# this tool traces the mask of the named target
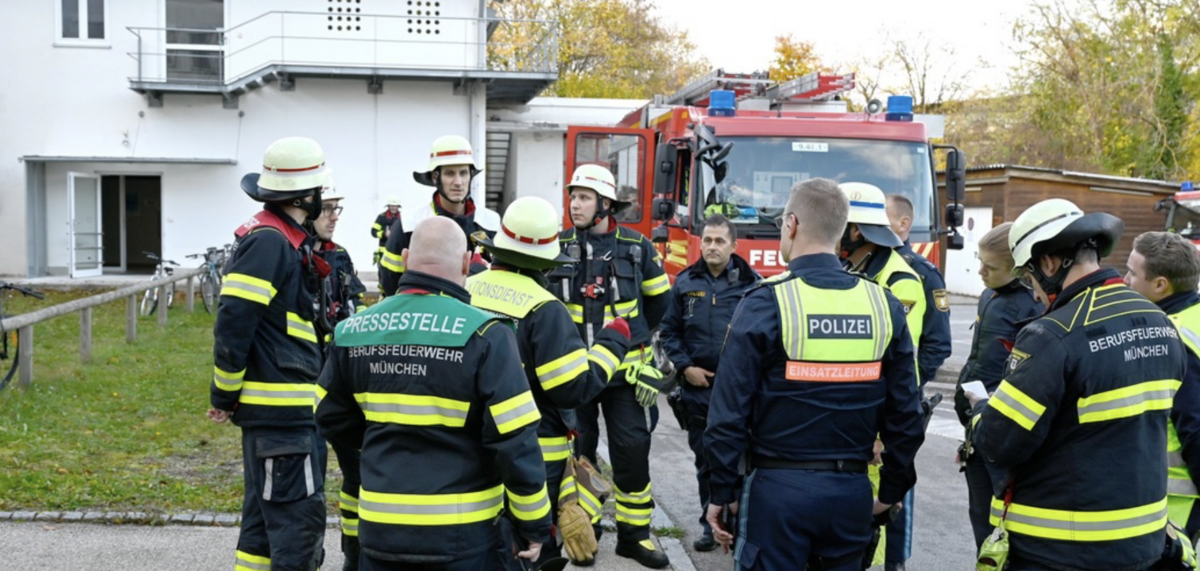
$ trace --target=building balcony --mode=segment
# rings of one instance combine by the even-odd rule
[[[129,88],[147,96],[152,106],[160,106],[166,93],[211,94],[224,96],[226,106],[236,107],[237,96],[277,80],[284,91],[292,89],[297,78],[316,77],[364,80],[369,93],[380,93],[385,80],[449,81],[464,89],[473,84],[485,84],[489,104],[525,104],[557,79],[558,25],[551,21],[428,16],[408,16],[271,11],[224,30],[148,27],[128,27],[137,38],[137,50],[129,54],[136,64]]]

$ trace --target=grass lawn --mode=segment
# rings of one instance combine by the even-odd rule
[[[16,390],[16,378],[0,395],[0,510],[66,510],[135,511],[152,513],[209,512],[239,512],[242,494],[240,431],[230,424],[215,425],[205,418],[212,367],[212,317],[197,299],[195,313],[186,313],[178,294],[166,328],[158,327],[157,316],[139,319],[137,342],[125,343],[125,301],[94,308],[92,362],[84,366],[79,359],[79,314],[62,317],[34,326],[34,380],[30,389]],[[5,300],[6,313],[22,313],[86,296],[87,292],[48,292],[45,302],[18,296]],[[334,456],[330,453],[330,474],[325,487],[331,506],[336,504],[338,486]]]

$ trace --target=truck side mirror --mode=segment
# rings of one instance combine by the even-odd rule
[[[945,221],[947,226],[951,228],[956,228],[962,225],[964,220],[964,207],[960,204],[947,204],[945,211]]]
[[[947,236],[947,248],[953,250],[962,250],[964,247],[964,239],[963,235],[953,232]]]
[[[655,198],[652,203],[652,209],[651,216],[653,220],[660,220],[665,221],[669,220],[674,216],[676,208],[674,200],[667,198]]]
[[[654,243],[664,243],[668,242],[669,236],[669,228],[665,225],[659,225],[652,229],[651,234],[651,241]]]
[[[952,148],[947,152],[946,159],[946,180],[947,196],[950,201],[956,203],[962,203],[965,199],[965,158],[961,151],[957,149]]]
[[[657,166],[654,176],[654,194],[674,196],[678,158],[678,152],[674,145],[663,142],[656,146],[655,162]]]

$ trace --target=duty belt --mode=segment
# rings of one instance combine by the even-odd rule
[[[867,473],[867,462],[859,460],[831,460],[809,461],[794,461],[778,459],[754,455],[751,464],[754,469],[776,469],[826,471],[855,473]]]

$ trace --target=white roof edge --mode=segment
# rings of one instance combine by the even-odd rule
[[[18,158],[19,162],[76,162],[123,163],[183,164],[238,165],[237,160],[232,158],[207,158],[185,157],[128,157],[84,156],[60,156],[26,155]]]

